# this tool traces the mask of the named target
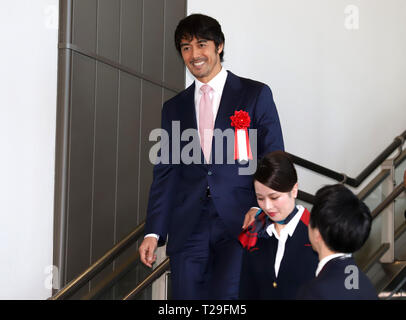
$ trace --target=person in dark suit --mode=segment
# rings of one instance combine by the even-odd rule
[[[372,284],[365,274],[359,269],[351,254],[360,249],[367,239],[370,232],[372,219],[368,207],[343,185],[337,183],[336,185],[326,186],[317,191],[313,208],[310,215],[309,236],[312,246],[317,252],[320,260],[316,273],[316,278],[302,287],[298,294],[298,299],[337,300],[377,300],[377,294]]]
[[[259,163],[254,176],[254,185],[258,203],[261,209],[254,220],[241,234],[239,238],[242,245],[245,249],[243,257],[240,286],[240,299],[247,300],[268,300],[295,299],[298,289],[306,282],[312,279],[317,266],[317,254],[312,250],[308,236],[307,228],[310,212],[301,205],[296,205],[295,201],[298,191],[297,173],[288,155],[281,151],[274,151],[264,156]]]
[[[159,157],[170,161],[157,163],[154,167],[154,176],[150,191],[144,239],[139,248],[141,261],[150,267],[156,258],[154,253],[158,245],[164,245],[168,239],[166,250],[170,258],[172,299],[237,299],[238,295],[242,251],[238,238],[245,215],[256,210],[256,199],[252,184],[251,166],[256,164],[256,157],[271,151],[285,149],[278,115],[270,88],[265,84],[238,76],[224,69],[221,64],[224,53],[224,36],[219,23],[213,18],[199,14],[193,14],[180,21],[175,32],[175,44],[185,64],[195,79],[192,85],[165,103],[162,112],[162,129],[169,134],[167,139],[162,139]],[[244,115],[241,119],[247,129],[250,144],[246,143],[245,149],[235,142],[236,131],[231,119],[237,112]],[[241,162],[235,160],[234,150],[241,159],[252,151],[252,160]],[[231,139],[218,139],[217,132],[231,132]],[[173,153],[175,143],[180,145],[181,157]],[[192,162],[189,157],[191,151],[194,155]]]

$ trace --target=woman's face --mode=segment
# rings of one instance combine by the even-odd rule
[[[295,199],[297,196],[298,186],[297,182],[290,192],[280,192],[272,189],[255,180],[254,185],[255,190],[258,204],[263,211],[274,221],[280,221],[285,219],[293,210],[295,206]]]

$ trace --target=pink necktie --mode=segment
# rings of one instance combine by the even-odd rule
[[[213,89],[208,85],[204,85],[200,88],[202,95],[200,102],[199,109],[199,130],[201,146],[207,163],[209,163],[212,142],[214,123],[213,118],[214,118],[213,114],[213,110],[212,101],[209,94]]]

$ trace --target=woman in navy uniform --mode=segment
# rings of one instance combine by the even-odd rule
[[[254,185],[258,203],[261,209],[256,215],[255,219],[241,234],[239,239],[244,249],[240,283],[240,299],[295,299],[299,288],[305,283],[314,278],[318,262],[318,258],[311,246],[308,235],[308,226],[310,214],[307,209],[295,203],[298,191],[297,174],[293,164],[286,153],[281,151],[275,151],[264,156],[259,163],[254,178]]]

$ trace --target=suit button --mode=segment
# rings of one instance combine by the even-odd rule
[[[208,175],[211,176],[212,174],[212,172],[210,171],[208,171]]]
[[[272,287],[277,288],[277,284],[274,280],[273,285],[274,286]]]

